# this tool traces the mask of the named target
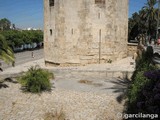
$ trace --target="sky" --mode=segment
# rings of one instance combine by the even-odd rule
[[[145,4],[146,2],[147,4],[147,0],[129,0],[129,17],[131,17],[133,13],[138,12],[140,9],[141,11],[141,9]]]
[[[9,19],[12,23],[14,23],[17,28],[27,28],[31,27],[36,28],[43,28],[43,0],[0,0],[0,19],[5,18]]]
[[[11,22],[11,23],[15,24],[17,28],[21,28],[23,29],[31,27],[35,28],[39,28],[43,29],[43,0],[0,0],[0,19],[5,18],[9,19]],[[129,0],[129,18],[135,12],[139,11],[144,5],[147,1],[148,0]]]

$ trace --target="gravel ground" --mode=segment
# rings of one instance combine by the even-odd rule
[[[52,68],[54,67],[46,68],[44,65],[44,60],[42,59],[31,62],[26,63],[22,65],[19,65],[13,68],[9,68],[4,71],[0,73],[0,75],[4,77],[25,71],[31,66],[39,65],[43,68],[53,71],[55,75],[55,79],[51,81],[53,83],[53,87],[51,92],[45,92],[39,95],[21,92],[21,85],[17,83],[7,82],[2,83],[0,89],[0,120],[43,120],[47,116],[51,116],[54,120],[58,120],[52,117],[55,116],[59,116],[55,114],[64,113],[66,120],[118,120],[122,119],[118,116],[123,112],[125,100],[119,103],[117,98],[125,92],[127,85],[127,81],[125,85],[124,79],[120,77],[116,78],[112,76],[108,78],[108,72],[113,71],[134,71],[134,66],[129,63],[134,61],[130,58],[127,58],[120,61],[111,64],[97,65],[89,65],[81,67],[62,67]],[[78,81],[83,80],[91,81],[91,84],[85,84]],[[51,118],[46,120],[52,120]]]
[[[62,109],[63,113],[65,114],[65,118],[69,120],[116,120],[121,119],[117,117],[117,113],[122,113],[123,107],[123,103],[119,104],[116,100],[115,96],[113,95],[99,94],[92,92],[84,92],[55,88],[50,92],[45,92],[39,95],[27,93],[23,93],[20,89],[20,85],[18,84],[5,82],[5,84],[9,87],[5,88],[1,88],[0,91],[0,120],[43,120],[45,116],[46,113],[52,113],[54,114],[57,110],[58,112]]]

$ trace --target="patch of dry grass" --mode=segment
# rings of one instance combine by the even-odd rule
[[[91,85],[92,85],[96,87],[99,87],[104,85],[101,83],[93,83],[93,81],[87,80],[81,80],[77,82],[84,84]]]
[[[81,80],[77,82],[85,84],[88,84],[90,85],[94,82],[87,80]]]
[[[62,108],[60,111],[57,111],[57,110],[54,112],[49,112],[45,113],[44,118],[44,120],[66,120],[66,116]]]

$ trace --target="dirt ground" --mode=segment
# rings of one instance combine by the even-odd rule
[[[125,100],[123,100],[127,87],[130,81],[124,78],[122,74],[124,71],[128,71],[132,72],[134,70],[134,66],[129,63],[134,61],[130,58],[125,59],[111,64],[99,65],[90,65],[82,67],[54,68],[46,68],[54,73],[56,79],[51,80],[52,86],[52,92],[43,92],[42,94],[38,94],[24,93],[21,89],[20,83],[16,83],[16,79],[13,79],[14,82],[7,82],[1,83],[0,88],[0,120],[44,120],[42,119],[56,120],[56,116],[61,116],[67,120],[118,120],[122,119],[121,115],[124,109],[125,109],[124,104]],[[43,59],[35,61],[26,63],[22,65],[11,68],[6,69],[3,73],[0,73],[1,77],[11,77],[11,76],[27,70],[31,66],[38,65],[46,69]]]

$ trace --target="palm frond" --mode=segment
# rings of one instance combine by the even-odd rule
[[[4,36],[0,34],[0,59],[7,63],[8,64],[14,61],[15,59],[14,54],[12,50],[8,45],[6,40],[5,40]]]

